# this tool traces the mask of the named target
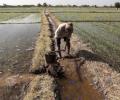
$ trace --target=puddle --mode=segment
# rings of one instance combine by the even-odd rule
[[[60,91],[62,99],[63,100],[104,100],[104,99],[101,93],[100,93],[95,89],[94,88],[90,83],[89,81],[83,78],[82,79],[80,68],[76,68],[79,67],[80,67],[79,64],[81,62],[77,61],[76,63],[75,59],[63,59],[65,60],[60,60],[61,65],[63,65],[65,70],[65,74],[66,78],[59,81],[60,87]]]

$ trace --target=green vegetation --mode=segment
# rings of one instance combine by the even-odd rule
[[[43,8],[39,7],[8,7],[6,8],[0,8],[0,21],[5,21],[11,19],[19,19],[23,18],[32,14],[36,14],[37,15],[36,19],[41,19],[37,16],[40,16],[40,14]]]
[[[62,8],[58,8],[55,12],[55,9],[50,9],[54,12],[53,14],[58,17],[61,21],[72,21],[74,25],[74,33],[75,33],[79,34],[80,38],[85,42],[90,43],[90,47],[100,56],[105,60],[110,63],[110,64],[115,66],[116,69],[120,71],[120,68],[117,66],[120,66],[120,16],[119,18],[120,14],[118,9],[118,12],[115,8],[113,11],[113,8],[108,8],[108,10],[105,8],[74,8],[67,10],[66,9],[62,11]],[[79,21],[83,21],[84,22],[81,22]],[[105,22],[106,21],[108,22]]]
[[[77,12],[76,13],[80,12],[84,12],[85,14],[85,12],[94,13],[100,13],[100,12],[104,13],[108,12],[109,13],[113,13],[111,12],[116,13],[118,13],[116,12],[120,13],[120,10],[116,10],[116,8],[104,8],[100,7],[102,8],[88,7],[90,8],[86,7],[73,7],[75,8],[71,7],[53,7],[49,8],[50,11],[55,13],[59,13],[64,12],[62,13],[69,12],[75,12],[73,13]]]
[[[111,13],[79,13],[73,12],[75,13],[54,13],[56,17],[57,16],[61,21],[71,21],[75,22],[78,21],[76,22],[83,21],[120,21],[120,13],[113,13],[115,14]]]
[[[28,13],[23,13],[25,14],[21,13],[3,13],[1,14],[0,15],[0,21],[5,21],[11,19],[12,19],[15,18],[13,19],[24,18],[26,16],[31,15]]]
[[[96,23],[74,23],[74,27],[75,31],[74,32],[79,34],[83,41],[88,42],[92,44],[90,45],[93,50],[100,56],[104,58],[104,59],[108,61],[109,58],[109,62],[115,63],[113,64],[119,63],[120,59],[120,32],[119,34],[120,30],[120,24],[118,23],[98,23],[94,22]]]
[[[44,8],[40,7],[8,7],[6,8],[0,8],[0,13],[7,12],[8,13],[17,12],[30,13],[30,12],[34,13],[38,12],[36,13],[42,12],[40,11]]]

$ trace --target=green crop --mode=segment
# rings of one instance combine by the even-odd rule
[[[90,45],[91,49],[106,61],[111,64],[115,66],[115,70],[116,69],[120,71],[120,11],[113,8],[63,8],[56,8],[56,11],[55,9],[51,9],[51,10],[56,17],[57,15],[57,18],[64,22],[69,21],[73,22],[74,26],[74,33],[77,33],[84,42],[90,43]]]

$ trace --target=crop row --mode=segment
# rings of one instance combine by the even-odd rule
[[[112,22],[116,21],[120,21],[120,13],[71,13],[67,12],[69,13],[54,13],[54,15],[58,17],[61,21],[70,21],[74,22],[89,21],[104,21],[102,22],[106,21],[109,22],[107,21],[112,21]]]
[[[7,12],[7,13],[11,12],[9,13],[14,12],[26,12],[24,13],[31,12],[41,12],[43,8],[37,7],[19,7],[11,8],[13,7],[8,7],[6,8],[0,8],[0,13]]]
[[[120,32],[119,34],[120,28],[115,28],[117,27],[113,25],[115,24],[113,23],[110,24],[106,23],[74,23],[74,25],[75,33],[79,34],[79,35],[85,42],[89,42],[90,43],[90,47],[100,56],[105,60],[111,64],[116,66],[115,67],[115,68],[120,71],[120,68],[117,66],[120,66],[120,61],[119,63],[120,59]],[[115,23],[118,27],[120,27],[120,24],[119,23]]]
[[[3,21],[8,20],[13,18],[17,19],[15,18],[22,18],[29,15],[30,14],[17,13],[18,14],[14,13],[10,13],[12,14],[6,13],[2,13],[4,14],[0,14],[0,21]]]
[[[48,8],[52,11],[51,12],[61,13],[59,12],[91,12],[92,13],[99,12],[97,13],[102,12],[106,12],[104,13],[109,12],[117,12],[115,13],[120,12],[120,10],[116,10],[116,8],[98,8],[92,7],[88,8],[82,7],[78,8],[80,7],[73,7],[75,8],[71,7],[56,7],[52,8]]]

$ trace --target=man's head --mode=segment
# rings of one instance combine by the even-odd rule
[[[66,23],[66,25],[65,29],[67,33],[73,33],[73,24],[71,22],[67,22],[69,23]]]
[[[73,26],[73,23],[72,22],[68,22],[68,25]]]

